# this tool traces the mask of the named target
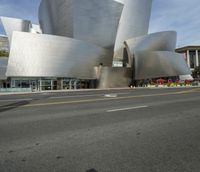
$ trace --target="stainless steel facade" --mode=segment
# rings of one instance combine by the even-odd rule
[[[157,50],[162,51],[174,51],[174,50],[176,46],[177,33],[174,31],[166,31],[164,32],[160,32],[154,33],[147,35],[126,40],[125,43],[128,47],[132,54],[135,51],[153,51]]]
[[[128,55],[127,67],[128,66],[132,66],[133,64],[133,58],[134,58],[138,57],[136,56],[137,52],[142,51],[174,51],[176,45],[176,41],[177,35],[175,31],[167,31],[163,32],[160,32],[147,35],[130,39],[129,39],[124,42]]]
[[[109,48],[114,46],[116,35],[121,14],[124,5],[120,3],[113,0],[83,0],[66,0],[42,0],[39,11],[39,19],[40,23],[43,33],[69,37],[72,38],[81,40],[89,42],[95,44],[104,48]]]
[[[126,48],[128,53],[128,64],[130,67],[133,63],[134,65],[134,78],[138,80],[139,79],[144,79],[160,77],[173,76],[177,76],[181,75],[190,74],[190,70],[188,68],[186,64],[183,56],[175,53],[174,51],[176,44],[176,32],[172,31],[166,31],[164,32],[155,33],[140,37],[135,38],[125,41]]]
[[[132,68],[113,67],[102,67],[100,70],[99,83],[98,88],[110,88],[125,87],[129,86],[131,82],[132,74],[133,71]]]
[[[78,40],[75,40],[70,38],[50,35],[40,34],[35,34],[19,32],[14,32],[13,35],[11,51],[10,50],[9,65],[7,71],[7,76],[14,77],[68,77],[90,79],[96,79],[96,73],[94,67],[101,64],[106,65],[111,65],[111,59],[109,53],[104,49],[95,45]]]
[[[114,60],[122,60],[123,56],[124,41],[128,39],[141,36],[146,35],[148,32],[150,17],[151,12],[152,0],[126,0],[124,6],[121,16],[116,39],[114,51],[115,51]]]
[[[175,53],[167,51],[140,51],[142,52],[138,52],[136,59],[137,59],[135,63],[135,78],[136,80],[152,78],[164,77],[177,76],[182,75],[191,74],[191,73],[184,60],[183,56],[177,53]]]
[[[88,79],[99,79],[99,88],[128,86],[131,80],[149,79],[157,77],[161,77],[176,76],[186,74],[191,74],[182,56],[174,53],[176,42],[176,32],[172,31],[155,33],[148,35],[148,30],[151,10],[152,0],[127,0],[122,3],[114,0],[42,0],[39,9],[39,20],[40,26],[32,26],[31,21],[3,18],[1,19],[11,43],[9,61],[6,75],[9,77],[25,77],[40,78],[44,77]],[[112,67],[115,61],[123,64],[121,68]]]
[[[1,21],[4,27],[4,28],[9,40],[9,43],[11,43],[12,35],[13,31],[29,32],[31,27],[31,22],[27,20],[18,19],[5,17],[1,17]]]

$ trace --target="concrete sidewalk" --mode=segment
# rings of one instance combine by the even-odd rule
[[[54,93],[58,93],[75,92],[80,92],[97,91],[101,91],[118,90],[132,90],[149,89],[175,89],[180,88],[178,89],[191,88],[200,88],[200,86],[182,86],[180,87],[138,87],[134,88],[133,86],[133,88],[127,87],[119,88],[115,88],[99,89],[85,89],[69,90],[51,90],[43,91],[27,92],[0,92],[0,96],[7,95],[20,95],[37,94],[43,94]]]

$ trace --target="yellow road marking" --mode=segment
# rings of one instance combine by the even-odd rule
[[[44,103],[32,104],[20,106],[23,107],[30,107],[43,106],[58,105],[67,104],[84,103],[94,102],[101,101],[105,101],[118,100],[129,99],[136,98],[153,97],[160,96],[171,95],[186,94],[190,93],[199,92],[200,90],[200,89],[191,89],[193,90],[179,91],[181,92],[165,93],[152,94],[144,95],[130,96],[122,97],[118,97],[104,98],[92,99],[80,100],[68,101],[58,102]]]
[[[121,111],[132,110],[137,109],[146,108],[149,106],[137,106],[135,107],[130,107],[117,109],[107,110],[108,113],[112,112]]]

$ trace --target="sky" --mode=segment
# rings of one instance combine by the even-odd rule
[[[200,0],[153,0],[152,11],[149,30],[149,33],[151,33],[169,30],[176,30],[178,35],[177,40],[177,48],[186,45],[200,45]],[[40,0],[0,0],[0,16],[4,16],[31,20],[34,23],[38,24],[38,18],[37,16]],[[5,34],[2,26],[0,23],[0,34]],[[116,0],[119,1],[125,1],[123,0]]]

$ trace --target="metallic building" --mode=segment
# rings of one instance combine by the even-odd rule
[[[150,17],[151,12],[152,0],[126,0],[124,6],[121,16],[120,20],[117,34],[116,39],[114,51],[115,51],[114,60],[122,60],[123,56],[123,53],[122,53],[124,46],[124,41],[131,38],[142,36],[147,34],[148,32]]]
[[[35,34],[19,32],[14,32],[13,35],[9,61],[9,65],[7,71],[7,75],[11,77],[61,77],[67,77],[83,79],[96,79],[96,73],[94,67],[100,64],[108,65],[111,64],[111,59],[110,59],[106,50],[98,46],[78,40],[73,39],[65,37],[55,36],[43,34]]]
[[[168,32],[163,32],[155,33],[148,35],[140,37],[135,38],[125,41],[126,49],[128,53],[128,65],[134,64],[135,68],[134,69],[134,78],[138,80],[139,79],[144,79],[162,77],[169,76],[184,75],[190,73],[190,72],[184,60],[183,56],[173,52],[175,48],[176,44],[176,32],[172,31],[166,31]]]
[[[98,88],[113,88],[129,86],[131,82],[132,72],[132,68],[128,68],[116,67],[102,67],[100,70],[99,83]]]
[[[187,66],[183,58],[183,56],[176,53],[171,52],[167,51],[142,51],[137,54],[137,61],[135,64],[136,68],[135,69],[135,79],[137,80],[141,79],[156,78],[169,76],[167,77],[181,75],[190,74],[190,71]],[[149,61],[148,62],[148,63],[145,62]]]
[[[6,75],[12,78],[34,78],[34,83],[38,83],[42,84],[42,79],[47,78],[51,80],[47,82],[52,84],[58,78],[66,79],[66,83],[69,77],[74,79],[68,82],[78,83],[77,79],[96,80],[99,88],[118,87],[124,87],[130,85],[134,80],[149,79],[158,77],[179,76],[177,75],[191,74],[182,56],[174,52],[176,44],[176,32],[172,31],[155,33],[148,35],[148,30],[151,10],[152,0],[128,0],[121,2],[113,0],[42,0],[39,9],[39,26],[32,25],[30,21],[6,18],[1,18],[7,34],[11,43],[9,60]],[[115,67],[117,63],[119,67]],[[63,85],[64,82],[59,85]]]
[[[5,17],[1,17],[2,25],[3,23],[4,28],[9,40],[9,43],[11,43],[12,35],[14,30],[15,31],[28,32],[30,31],[31,23],[30,21],[26,20],[11,18]]]
[[[105,48],[109,48],[114,46],[116,35],[121,14],[124,5],[120,3],[113,0],[84,0],[84,4],[82,0],[42,0],[39,10],[39,20],[42,31],[46,34],[58,35],[59,36],[64,36],[89,42]]]

